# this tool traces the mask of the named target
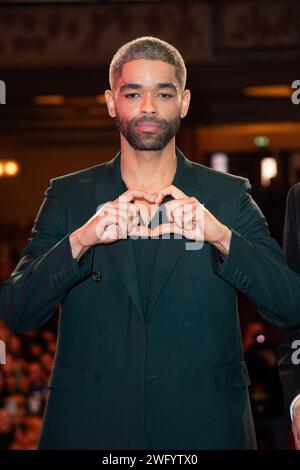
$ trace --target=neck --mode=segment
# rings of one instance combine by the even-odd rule
[[[133,149],[121,135],[121,175],[128,189],[142,190],[150,193],[159,191],[161,189],[172,184],[176,170],[177,160],[175,146],[175,137],[170,141],[165,148],[159,151],[141,151]]]

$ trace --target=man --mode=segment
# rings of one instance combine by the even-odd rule
[[[221,173],[189,161],[175,146],[175,136],[181,120],[188,112],[190,92],[185,89],[186,71],[182,56],[171,45],[156,38],[144,37],[125,44],[116,54],[110,65],[110,88],[105,94],[109,113],[120,129],[121,151],[109,162],[53,180],[35,222],[30,241],[23,251],[20,262],[2,289],[1,312],[8,325],[16,332],[24,332],[42,325],[51,315],[57,303],[61,305],[57,350],[49,385],[50,391],[39,448],[44,449],[254,449],[256,445],[248,394],[249,377],[244,361],[236,303],[237,291],[241,291],[257,305],[263,317],[280,326],[291,326],[299,323],[300,279],[285,263],[278,244],[270,238],[264,217],[250,195],[250,185],[247,179]],[[154,224],[148,224],[153,214]]]
[[[282,343],[279,349],[279,372],[284,392],[286,404],[289,405],[292,422],[292,428],[295,440],[295,448],[300,451],[300,328],[296,329],[288,329],[282,330]],[[300,274],[300,182],[291,188],[288,194],[287,201],[284,231],[283,246],[286,260],[294,271]]]

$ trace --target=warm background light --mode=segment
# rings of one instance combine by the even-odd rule
[[[222,152],[217,152],[212,154],[210,163],[212,168],[219,171],[224,172],[228,172],[229,170],[228,155]]]
[[[98,95],[96,97],[96,102],[99,104],[104,105],[106,104],[105,95],[103,94]]]
[[[266,157],[268,158],[263,158],[261,161],[261,182],[262,186],[266,187],[270,185],[271,181],[271,179],[275,177],[277,174],[277,162],[275,158],[271,157]]]
[[[10,162],[5,163],[4,168],[4,172],[9,176],[15,176],[19,171],[19,166],[16,162],[12,161],[8,161]]]
[[[96,104],[105,105],[106,103],[104,94],[98,94],[100,95],[84,96],[73,96],[51,95],[40,95],[33,97],[33,104],[41,106],[60,106],[64,105],[79,106],[91,106]]]
[[[33,99],[33,103],[36,105],[59,106],[65,104],[65,100],[64,96],[58,95],[39,95],[41,96],[35,96]]]
[[[1,162],[0,160],[0,177],[6,177],[4,176],[12,177],[17,175],[20,171],[20,165],[15,161],[9,160],[5,160],[7,161],[2,160]]]
[[[265,97],[270,98],[289,98],[291,95],[293,91],[290,86],[281,84],[277,84],[279,85],[272,85],[252,86],[244,88],[244,94],[248,96],[260,97],[265,98]]]

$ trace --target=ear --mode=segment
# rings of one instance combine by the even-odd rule
[[[187,89],[182,93],[181,106],[180,117],[183,118],[186,116],[189,108],[191,96],[190,90],[187,90]]]
[[[115,104],[113,92],[110,90],[106,90],[105,93],[105,98],[109,115],[110,115],[110,117],[114,118],[116,117]]]

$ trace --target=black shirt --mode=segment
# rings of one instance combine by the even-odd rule
[[[149,290],[154,269],[158,244],[160,241],[160,236],[152,238],[148,238],[142,237],[129,239],[129,242],[132,242],[134,247],[137,275],[139,282],[139,287],[141,303],[143,310],[144,317],[146,316],[148,299],[149,297]],[[166,196],[162,204],[158,210],[154,215],[148,226],[153,229],[158,225],[167,221],[164,205],[168,200],[172,200],[172,196]],[[178,178],[178,172],[176,171],[172,184],[177,185],[176,183]],[[122,181],[124,192],[128,190],[123,179]],[[140,225],[144,225],[144,223],[141,219]],[[171,234],[169,238],[173,238],[173,234]]]

